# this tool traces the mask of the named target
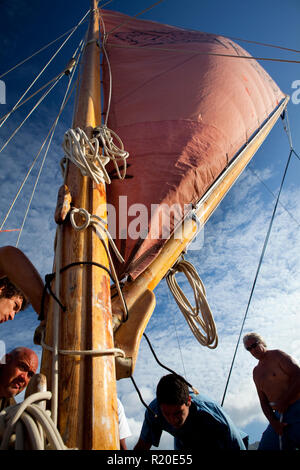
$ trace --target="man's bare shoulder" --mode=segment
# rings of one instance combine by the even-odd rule
[[[271,357],[278,359],[280,361],[286,361],[294,364],[299,366],[297,360],[290,355],[281,350],[277,349],[273,350],[267,351],[273,355]]]

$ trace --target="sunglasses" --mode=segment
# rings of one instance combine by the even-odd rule
[[[254,342],[253,344],[246,348],[247,351],[251,351],[252,349],[256,348],[259,343],[260,342]]]

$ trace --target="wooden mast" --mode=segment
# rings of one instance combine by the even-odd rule
[[[115,363],[113,355],[99,356],[59,355],[58,378],[58,428],[67,447],[82,449],[97,449],[106,450],[119,448]],[[67,308],[65,312],[60,312],[60,321],[59,350],[106,350],[114,347],[110,295],[110,278],[106,271],[96,266],[74,266],[61,274],[59,298]],[[91,0],[90,22],[83,57],[81,82],[74,117],[73,128],[80,127],[91,138],[93,128],[101,124],[99,21],[99,14],[96,0]],[[91,227],[82,232],[76,232],[68,220],[61,228],[61,243],[60,264],[61,268],[77,261],[91,261],[99,263],[109,268],[106,252],[101,242]],[[95,214],[106,220],[106,193],[104,184],[96,184],[89,178],[82,175],[76,166],[69,162],[66,183],[71,193],[73,207],[84,208],[91,214]],[[42,372],[46,374],[51,390],[52,362],[52,354],[45,350],[43,354]],[[46,336],[46,344],[53,345],[52,319],[53,315],[51,305],[47,319]]]

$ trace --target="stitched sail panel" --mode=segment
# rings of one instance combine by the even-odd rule
[[[108,122],[108,126],[120,136],[126,149],[130,153],[128,173],[131,177],[123,181],[113,180],[107,190],[111,230],[115,236],[117,245],[125,259],[125,264],[118,267],[119,275],[129,274],[135,279],[155,258],[176,226],[180,224],[185,213],[184,208],[199,201],[237,153],[260,127],[285,96],[263,68],[254,60],[241,57],[250,57],[246,51],[230,40],[220,36],[177,28],[148,21],[134,19],[111,11],[102,11],[108,38],[106,45],[112,71],[112,99]],[[106,67],[104,67],[104,96],[108,97],[109,79]]]

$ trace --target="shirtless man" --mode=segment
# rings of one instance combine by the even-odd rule
[[[0,410],[15,403],[14,396],[22,392],[27,386],[32,376],[35,374],[38,367],[38,358],[35,352],[29,348],[19,347],[5,355],[5,363],[0,365]]]
[[[17,248],[10,246],[0,247],[0,323],[14,319],[15,314],[24,309],[27,305],[27,299],[29,299],[35,311],[40,315],[41,303],[44,286],[43,282],[38,272],[23,252]]]
[[[265,342],[261,336],[256,333],[250,333],[244,336],[243,340],[245,348],[259,361],[257,366],[253,369],[253,377],[262,409],[270,424],[264,432],[259,446],[259,450],[264,450],[295,449],[300,448],[300,368],[296,361],[291,356],[280,350],[268,350]]]

